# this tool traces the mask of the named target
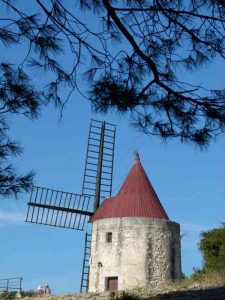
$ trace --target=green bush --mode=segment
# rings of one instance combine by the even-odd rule
[[[203,269],[208,272],[209,271],[219,271],[225,269],[225,224],[224,224],[219,228],[214,229],[204,232],[201,233],[200,238],[199,248],[202,253],[203,257]]]
[[[11,300],[15,299],[16,293],[17,292],[9,292],[5,291],[1,293],[0,296],[0,300]]]
[[[23,298],[28,297],[36,297],[37,294],[36,291],[32,290],[28,290],[30,291],[25,291],[21,292],[21,295]]]
[[[15,291],[11,292],[13,291],[8,292],[6,291],[2,291],[4,292],[0,293],[0,300],[12,300],[16,299],[17,292]],[[36,296],[36,292],[32,290],[28,291],[24,291],[20,292],[20,294],[22,298],[29,297],[34,297]]]
[[[193,279],[195,282],[195,280],[197,281],[202,279],[205,274],[205,270],[203,269],[195,268],[194,266],[193,271],[194,272],[190,275],[190,279]]]
[[[140,300],[143,298],[139,298],[141,297],[135,294],[123,291],[124,292],[119,293],[111,292],[110,297],[111,300]]]

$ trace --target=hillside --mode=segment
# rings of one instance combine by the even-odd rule
[[[77,294],[59,295],[54,295],[39,297],[26,297],[23,299],[30,300],[38,300],[42,299],[51,300],[191,300],[201,300],[205,299],[210,300],[225,300],[225,272],[220,273],[215,273],[204,275],[200,275],[193,279],[186,279],[181,282],[177,283],[171,283],[167,285],[160,289],[150,290],[138,288],[131,291],[115,293],[116,292],[98,293]]]

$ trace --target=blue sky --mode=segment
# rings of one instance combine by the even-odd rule
[[[113,189],[113,194],[116,194],[133,163],[133,151],[138,149],[142,164],[162,203],[171,220],[181,223],[182,241],[182,266],[185,274],[190,274],[193,267],[201,267],[201,256],[197,248],[200,232],[211,228],[218,227],[224,220],[225,204],[225,181],[224,177],[225,163],[224,153],[225,145],[224,136],[219,137],[205,152],[201,152],[190,145],[184,145],[174,140],[165,145],[158,139],[136,132],[130,127],[128,118],[112,114],[105,116],[92,114],[90,104],[75,92],[64,111],[63,122],[59,124],[59,112],[50,106],[43,110],[41,117],[33,122],[21,117],[11,118],[11,135],[20,141],[26,151],[16,162],[21,171],[32,169],[37,172],[35,183],[41,186],[77,193],[81,192],[83,174],[89,122],[90,118],[104,119],[117,125],[117,129]],[[51,286],[53,293],[70,293],[79,291],[84,241],[84,233],[71,230],[31,224],[24,222],[27,208],[26,204],[29,198],[29,194],[25,194],[16,199],[0,200],[0,278],[23,276],[23,290],[36,289],[37,285],[47,283]],[[204,82],[207,87],[224,88],[225,64],[217,60],[202,71],[194,75],[190,75],[193,81]],[[36,74],[35,81],[44,80],[43,75]],[[4,57],[10,56],[10,51],[6,51]],[[65,64],[70,63],[69,59],[65,59]]]

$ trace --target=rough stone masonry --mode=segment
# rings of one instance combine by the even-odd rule
[[[105,278],[110,277],[118,277],[118,290],[131,289],[137,287],[154,287],[160,285],[169,280],[175,280],[180,279],[181,275],[180,240],[180,229],[179,224],[166,220],[143,218],[130,218],[128,217],[124,218],[104,219],[94,222],[93,227],[90,266],[89,292],[105,291],[106,287]],[[108,243],[106,240],[107,231],[112,233],[112,242]]]

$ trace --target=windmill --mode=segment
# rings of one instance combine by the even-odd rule
[[[107,122],[94,120],[92,119],[90,123],[87,148],[83,181],[81,194],[76,194],[63,191],[55,190],[44,187],[34,186],[32,190],[28,204],[28,209],[26,218],[26,222],[64,228],[84,231],[85,225],[98,208],[104,198],[111,197],[115,141],[116,126]],[[90,255],[91,231],[85,233],[85,240],[83,261],[80,292],[87,292],[89,281],[89,261]]]

